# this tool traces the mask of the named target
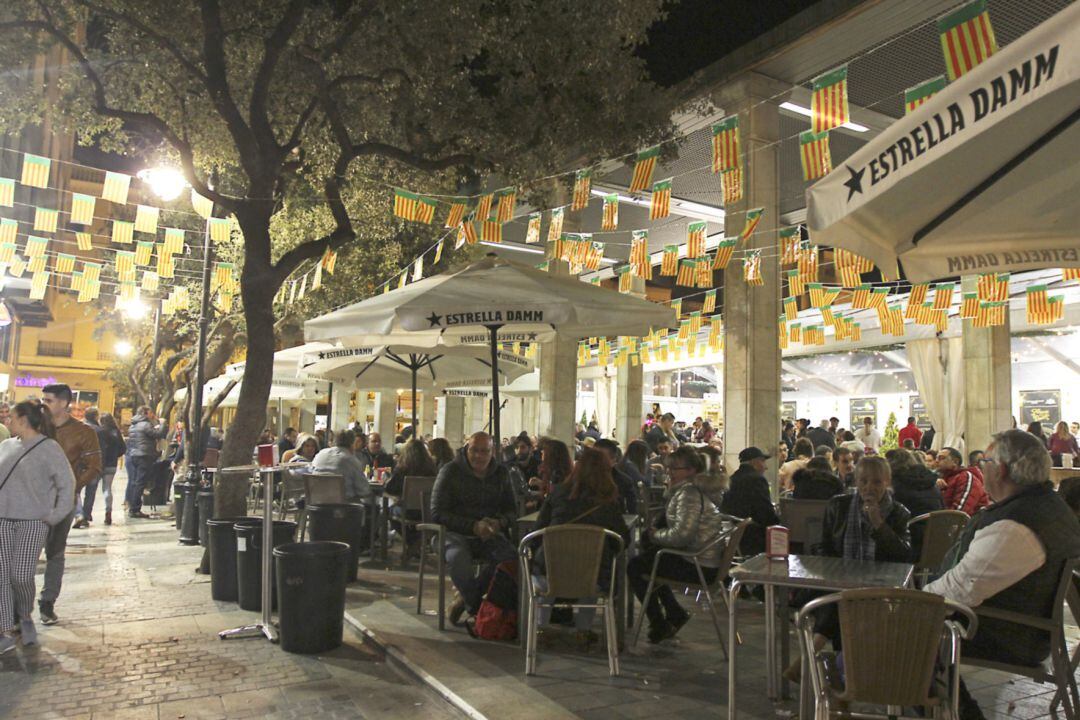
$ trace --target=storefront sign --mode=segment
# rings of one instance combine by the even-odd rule
[[[932,425],[926,406],[919,395],[913,395],[909,397],[909,416],[915,417],[917,427],[923,431],[928,430]]]
[[[793,421],[797,419],[797,401],[786,401],[781,403],[781,407],[780,412],[782,420],[788,420]]]
[[[1020,392],[1021,405],[1020,410],[1021,415],[1020,424],[1025,427],[1032,422],[1039,422],[1043,425],[1044,433],[1048,435],[1053,431],[1053,425],[1061,420],[1061,395],[1060,390],[1032,390]]]
[[[48,385],[59,383],[55,377],[39,377],[23,374],[16,376],[15,383],[15,387],[21,387],[42,388]]]
[[[443,394],[446,396],[455,397],[488,397],[489,393],[484,391],[455,389],[446,389]]]
[[[877,398],[851,398],[849,402],[850,425],[847,427],[853,431],[862,425],[865,417],[871,417],[877,425]]]

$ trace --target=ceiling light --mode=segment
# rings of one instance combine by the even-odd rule
[[[812,117],[812,111],[808,108],[786,101],[778,107],[807,117]],[[859,133],[868,132],[870,128],[857,123],[849,122],[839,126]]]

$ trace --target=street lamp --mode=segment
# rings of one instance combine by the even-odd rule
[[[179,197],[188,184],[181,173],[173,168],[160,166],[142,170],[137,173],[137,177],[148,185],[156,196],[165,201],[172,201]]]
[[[121,357],[127,357],[134,350],[131,342],[124,340],[118,340],[114,346],[114,352]]]

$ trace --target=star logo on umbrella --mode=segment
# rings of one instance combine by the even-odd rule
[[[850,166],[844,165],[850,174],[850,178],[842,184],[849,188],[849,194],[847,200],[850,201],[856,192],[863,194],[862,183],[862,179],[865,172],[865,167],[857,171],[853,170]]]
[[[528,332],[528,342],[532,342],[536,340],[538,336],[538,334],[534,332],[530,332],[529,334]]]
[[[441,324],[442,316],[432,312],[432,314],[426,318],[430,323],[430,327],[436,327]]]

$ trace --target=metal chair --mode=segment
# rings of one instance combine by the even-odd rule
[[[728,521],[729,527],[725,527],[700,549],[692,551],[665,548],[658,551],[655,556],[647,590],[642,600],[642,609],[647,605],[656,585],[662,584],[674,587],[682,587],[699,590],[705,595],[712,619],[723,654],[727,658],[727,647],[722,633],[720,620],[717,614],[714,600],[717,593],[729,612],[727,594],[723,588],[723,584],[727,579],[742,536],[753,520],[724,516]],[[683,558],[695,566],[699,582],[695,583],[658,577],[659,562],[664,554]],[[726,543],[715,578],[712,583],[706,582],[700,561],[700,557],[721,542]],[[643,610],[638,614],[634,624],[630,646],[636,645],[645,614]]]
[[[289,512],[293,512],[298,521],[303,509],[295,503],[305,496],[305,484],[300,470],[306,466],[297,464],[296,471],[285,468],[281,471],[282,478],[281,495],[278,511],[278,520],[285,520]]]
[[[304,475],[304,489],[305,507],[298,515],[300,541],[303,542],[306,528],[306,508],[311,505],[328,504],[340,504],[345,502],[345,480],[343,475],[317,472]]]
[[[804,554],[814,554],[811,548],[821,542],[824,513],[829,500],[781,498],[779,502],[779,514],[782,524],[789,529],[789,542]]]
[[[815,701],[815,720],[827,720],[835,714],[845,717],[854,716],[849,707],[852,702],[882,705],[889,709],[879,715],[893,719],[901,716],[901,708],[913,706],[931,709],[934,718],[941,718],[945,709],[953,719],[958,717],[960,640],[972,637],[978,625],[976,615],[970,608],[932,594],[910,589],[870,588],[833,593],[810,601],[797,613],[796,622],[804,663],[809,670]],[[837,687],[827,668],[833,653],[815,650],[813,640],[814,612],[832,604],[838,605],[843,653],[843,686]],[[934,680],[939,663],[943,666],[947,685],[943,690]],[[956,612],[967,620],[966,626],[948,617]],[[875,716],[861,708],[858,717]]]
[[[1074,623],[1080,623],[1080,569],[1073,569],[1073,581],[1070,588],[1066,592],[1066,602],[1074,619]],[[1075,677],[1077,669],[1080,664],[1080,643],[1074,650],[1070,662],[1069,672],[1071,677]],[[1060,688],[1051,703],[1050,714],[1056,717],[1056,709],[1062,701],[1061,696],[1062,692]]]
[[[942,510],[923,514],[908,521],[908,529],[919,523],[927,523],[923,529],[920,555],[915,565],[914,575],[919,587],[925,584],[930,574],[939,569],[947,552],[956,541],[970,518],[966,513],[956,510]]]
[[[619,676],[618,646],[613,598],[618,554],[623,550],[623,539],[615,532],[598,526],[578,524],[567,524],[543,528],[527,534],[518,545],[521,567],[521,582],[526,583],[526,675],[534,675],[536,663],[536,638],[538,626],[538,606],[542,601],[555,607],[595,607],[603,617],[610,676]],[[543,543],[546,589],[538,589],[531,569],[532,547],[538,540]],[[606,546],[611,549],[610,583],[607,591],[598,588],[599,571]],[[570,602],[555,602],[559,598],[579,598]],[[580,598],[595,597],[594,602],[581,602]]]
[[[1013,612],[985,606],[975,608],[979,619],[994,619],[1044,631],[1050,634],[1051,648],[1048,660],[1036,666],[1016,665],[978,658],[971,658],[964,661],[966,665],[986,668],[1023,676],[1040,683],[1053,683],[1057,689],[1050,707],[1056,711],[1057,704],[1063,705],[1067,720],[1077,720],[1080,707],[1080,696],[1073,671],[1075,661],[1069,657],[1067,644],[1064,632],[1064,607],[1071,590],[1075,594],[1073,583],[1074,574],[1080,565],[1080,557],[1066,560],[1060,578],[1053,604],[1051,618]],[[1080,610],[1080,602],[1075,607]],[[1074,604],[1077,598],[1073,595]]]
[[[408,557],[408,548],[404,538],[408,528],[415,528],[424,520],[418,521],[407,517],[410,512],[420,512],[422,519],[425,505],[433,489],[435,477],[415,476],[406,476],[403,483],[402,493],[398,506],[402,512],[400,517],[395,520],[401,525],[403,542],[402,543],[401,568],[407,567]]]

